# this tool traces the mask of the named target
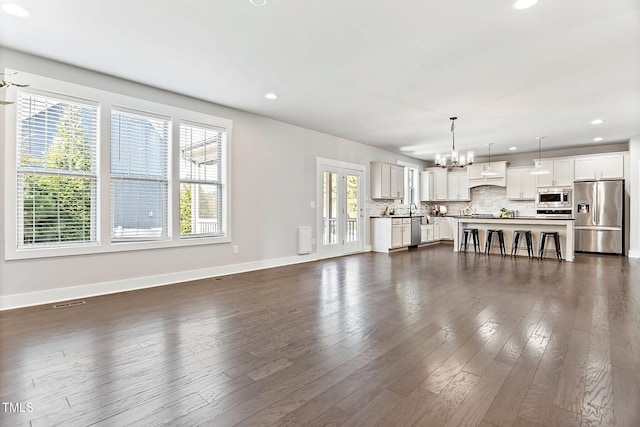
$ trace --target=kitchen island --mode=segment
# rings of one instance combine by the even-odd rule
[[[491,229],[503,229],[507,254],[511,254],[513,235],[514,230],[528,230],[532,231],[534,253],[537,257],[540,241],[540,232],[545,231],[558,231],[560,236],[562,257],[567,261],[574,261],[574,220],[570,218],[555,218],[523,217],[503,218],[488,216],[450,216],[455,219],[454,230],[454,252],[459,252],[463,228],[469,227],[478,228],[481,250],[484,251],[486,239],[486,230]],[[544,258],[556,258],[553,241],[546,240]],[[492,240],[491,253],[499,253],[499,246],[496,235]],[[521,240],[519,244],[520,249],[517,254],[527,256],[526,243]],[[473,241],[470,246],[472,252]]]

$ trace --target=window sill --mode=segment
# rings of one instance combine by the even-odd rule
[[[22,260],[59,257],[117,253],[131,251],[137,251],[174,248],[230,243],[232,241],[228,235],[223,237],[184,237],[171,240],[136,242],[109,242],[105,244],[94,244],[78,246],[79,245],[51,248],[52,247],[29,248],[23,249],[5,248],[5,260],[9,261],[14,260]]]

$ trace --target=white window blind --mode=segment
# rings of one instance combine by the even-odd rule
[[[111,118],[111,241],[130,241],[161,240],[168,238],[168,161],[169,119],[141,113],[112,110]]]
[[[210,236],[219,236],[226,234],[226,226],[224,222],[224,175],[223,171],[226,136],[226,130],[222,128],[208,127],[204,125],[181,122],[180,129],[180,231],[181,237]]]
[[[92,244],[96,242],[96,214],[97,188],[96,160],[98,107],[82,100],[76,101],[21,92],[17,95],[17,248],[82,244]]]

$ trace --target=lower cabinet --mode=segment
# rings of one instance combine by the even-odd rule
[[[429,224],[425,225],[421,225],[421,243],[426,243],[434,241],[434,224]]]
[[[409,246],[411,243],[411,218],[393,218],[385,217],[383,218],[371,218],[371,243],[373,252],[388,252],[392,249]]]

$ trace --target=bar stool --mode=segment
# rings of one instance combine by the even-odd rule
[[[474,247],[474,252],[478,252],[479,245],[479,234],[477,228],[463,228],[463,234],[462,241],[460,247],[460,252],[464,246],[465,251],[467,251],[468,245],[468,239],[470,235],[472,239]]]
[[[560,244],[560,238],[558,232],[545,232],[541,232],[539,251],[539,258],[542,259],[544,250],[545,242],[547,237],[552,237],[554,242],[556,252],[556,256],[559,262],[562,258]]]
[[[513,237],[511,255],[516,256],[519,249],[518,247],[520,238],[522,235],[525,239],[527,248],[528,256],[533,259],[534,253],[532,239],[532,234],[530,230],[515,230]]]
[[[490,253],[492,238],[493,234],[497,234],[499,242],[500,253],[502,256],[506,255],[506,250],[504,241],[504,237],[503,230],[499,229],[488,229],[487,232],[485,248],[485,253]]]

